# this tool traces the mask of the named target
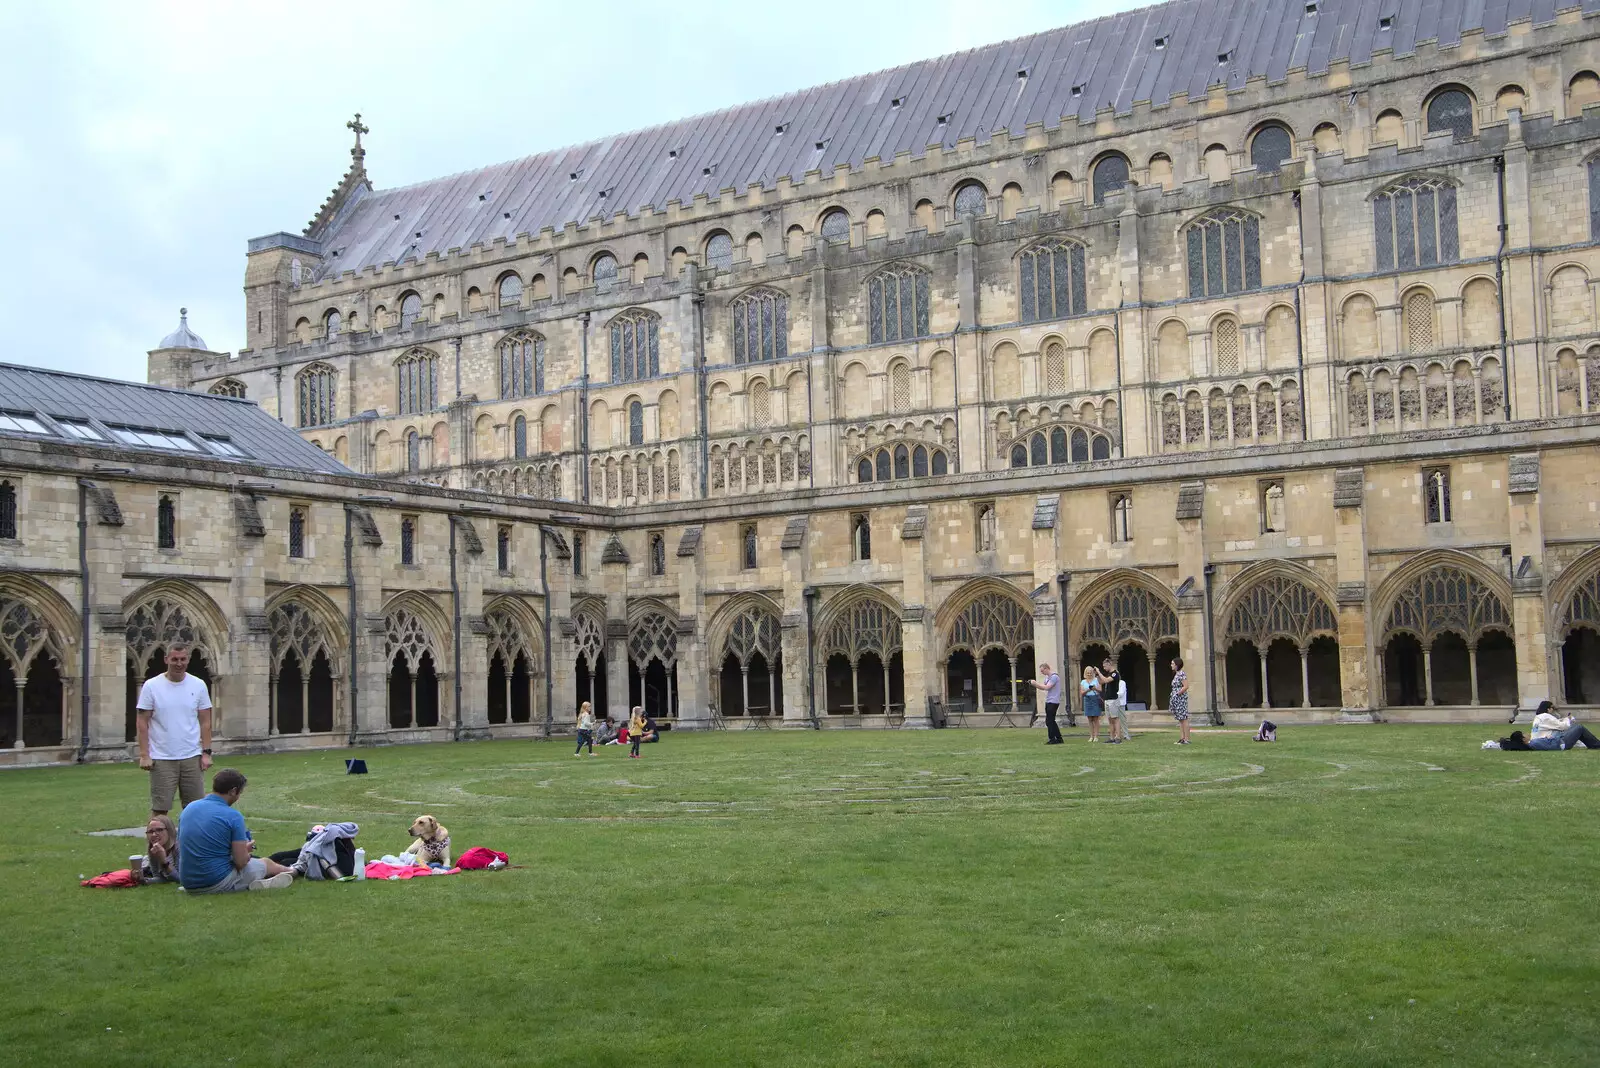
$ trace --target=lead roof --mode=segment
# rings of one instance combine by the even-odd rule
[[[1511,22],[1552,23],[1559,0],[1175,0],[1102,18],[404,187],[374,192],[356,188],[357,204],[321,238],[325,275],[421,257],[614,215],[759,184],[770,189],[780,176],[800,181],[809,170],[829,174],[839,164],[858,169],[868,157],[890,160],[903,151],[920,158],[932,143],[950,147],[963,138],[985,141],[999,129],[1018,137],[1030,123],[1055,128],[1068,116],[1089,123],[1102,108],[1127,114],[1136,100],[1162,104],[1180,92],[1196,99],[1216,84],[1239,89],[1253,76],[1281,82],[1292,69],[1320,75],[1336,62],[1364,65],[1381,51],[1404,56],[1430,40],[1442,49],[1457,45],[1465,33],[1503,34]],[[1600,0],[1579,0],[1584,15],[1600,10]]]

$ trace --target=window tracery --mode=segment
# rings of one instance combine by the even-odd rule
[[[26,602],[0,597],[0,652],[9,660],[15,678],[24,679],[35,657],[44,652],[60,661],[60,653],[55,637],[46,622]]]
[[[657,376],[660,372],[659,347],[659,317],[641,309],[629,309],[613,319],[610,328],[611,352],[611,381],[616,382],[631,381]]]
[[[296,376],[298,403],[298,427],[308,427],[326,425],[335,422],[335,403],[336,373],[328,364],[316,363],[303,368]]]
[[[661,612],[648,612],[639,619],[630,630],[629,643],[629,656],[642,673],[653,660],[658,660],[665,669],[670,671],[676,663],[676,645],[677,633],[676,624]]]
[[[731,304],[734,364],[741,364],[786,359],[788,355],[788,300],[786,295],[774,290],[763,288],[748,292],[735,299]]]
[[[181,605],[164,597],[157,597],[141,605],[127,620],[125,633],[128,651],[135,663],[141,666],[149,662],[155,651],[165,649],[175,643],[184,643],[207,653],[198,629],[189,618]]]
[[[546,341],[541,334],[531,331],[519,331],[502,341],[499,346],[500,364],[500,397],[504,399],[533,396],[544,392],[545,349]]]
[[[1189,225],[1186,238],[1190,297],[1215,296],[1258,289],[1261,285],[1261,265],[1259,219],[1253,214],[1229,207],[1217,209],[1207,213]]]
[[[385,658],[392,663],[397,654],[404,656],[407,666],[414,672],[418,669],[424,655],[430,656],[434,663],[438,665],[438,657],[433,648],[432,639],[426,627],[416,615],[407,609],[401,608],[391,613],[386,621]]]
[[[336,661],[333,648],[323,628],[314,615],[299,603],[292,601],[276,606],[269,614],[268,624],[271,661],[274,673],[281,667],[287,655],[292,651],[301,665],[310,666],[319,654],[323,655],[331,667]]]
[[[1019,288],[1023,322],[1037,322],[1067,317],[1087,311],[1085,249],[1082,244],[1061,237],[1037,243],[1024,250],[1020,257],[1020,273]]]
[[[1082,634],[1082,644],[1101,644],[1115,655],[1125,644],[1138,643],[1151,653],[1164,643],[1178,641],[1178,621],[1174,610],[1146,589],[1130,585],[1109,591],[1086,616]]]
[[[1259,649],[1266,649],[1276,637],[1287,637],[1304,649],[1313,638],[1323,634],[1337,637],[1338,627],[1334,612],[1324,599],[1304,583],[1285,576],[1274,576],[1256,583],[1235,607],[1229,619],[1225,637],[1229,643],[1237,639],[1249,641]]]
[[[910,265],[897,265],[883,269],[868,280],[868,314],[870,342],[875,344],[921,337],[929,334],[930,284],[929,272]]]
[[[1017,599],[998,592],[987,592],[977,596],[961,611],[952,624],[948,651],[965,650],[976,656],[989,648],[1000,648],[1013,658],[1026,646],[1031,646],[1034,638],[1032,610]]]
[[[400,414],[415,414],[430,411],[438,407],[437,357],[426,349],[413,349],[398,359],[396,363],[398,410]]]
[[[1513,632],[1511,617],[1498,595],[1475,576],[1456,566],[1438,565],[1417,576],[1397,598],[1387,618],[1383,641],[1387,642],[1396,632],[1410,633],[1426,646],[1445,633],[1454,633],[1473,645],[1488,631],[1500,631],[1510,636]]]
[[[825,664],[830,657],[836,654],[845,656],[852,664],[858,663],[864,654],[876,654],[882,663],[887,664],[892,656],[902,651],[902,627],[898,612],[876,599],[862,598],[849,606],[830,624],[818,646],[818,661]]]
[[[1408,179],[1378,193],[1373,200],[1377,269],[1383,271],[1454,262],[1459,256],[1456,188],[1442,179],[1417,177]]]
[[[731,654],[743,668],[747,668],[755,656],[760,655],[771,672],[781,651],[781,628],[777,617],[760,607],[752,606],[735,619],[729,629],[723,654],[717,661],[724,661]]]

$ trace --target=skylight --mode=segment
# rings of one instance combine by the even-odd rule
[[[49,429],[29,413],[0,411],[0,431],[8,431],[32,434],[50,434]]]
[[[126,444],[154,449],[200,452],[199,447],[178,432],[151,429],[113,426],[111,430],[118,440]]]
[[[104,441],[103,435],[92,426],[85,422],[69,420],[57,417],[56,421],[68,436],[83,440],[96,441]]]
[[[246,454],[227,438],[207,435],[203,438],[214,450],[230,458],[245,458]]]

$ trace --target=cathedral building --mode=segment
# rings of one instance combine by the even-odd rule
[[[33,406],[0,398],[0,744],[124,754],[124,692],[175,634],[194,635],[214,676],[228,745],[268,747],[540,733],[590,697],[617,716],[635,702],[681,726],[998,724],[1028,721],[1039,666],[1117,661],[1151,723],[1167,705],[1174,656],[1183,658],[1196,712],[1226,722],[1352,718],[1493,721],[1544,699],[1600,705],[1600,254],[1600,7],[1334,0],[1178,0],[399,189],[374,186],[357,115],[350,168],[306,228],[249,240],[244,287],[247,348],[214,353],[185,325],[149,354],[150,395],[245,413],[264,441],[251,456],[222,457],[192,424],[45,403],[141,387],[39,385]],[[169,496],[187,528],[176,548],[158,545]],[[184,437],[187,445],[129,445],[125,429]],[[73,436],[79,418],[108,440]]]

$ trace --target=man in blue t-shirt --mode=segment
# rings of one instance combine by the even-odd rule
[[[241,814],[234,807],[247,783],[246,777],[234,769],[221,769],[212,779],[212,793],[187,805],[182,811],[178,833],[179,881],[187,892],[201,894],[289,887],[293,879],[291,870],[269,859],[252,857],[255,846]]]

